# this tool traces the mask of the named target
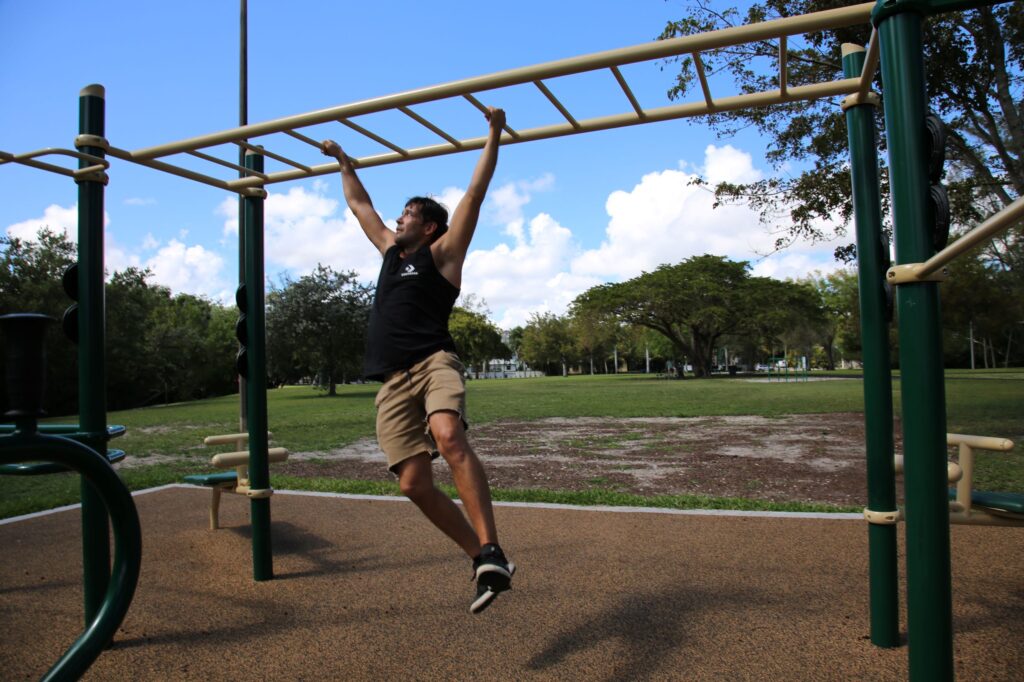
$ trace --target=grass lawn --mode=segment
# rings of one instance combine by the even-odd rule
[[[661,380],[642,375],[618,375],[470,381],[468,387],[469,420],[480,424],[497,420],[530,420],[548,417],[608,417],[747,415],[773,416],[863,411],[862,381],[855,379],[793,383],[756,383],[741,377],[678,381]],[[208,472],[211,450],[201,445],[204,436],[238,430],[238,397],[229,396],[203,401],[111,413],[108,422],[127,425],[127,433],[114,444],[140,463],[150,460],[152,464],[121,469],[122,477],[132,490],[178,481],[187,473]],[[980,456],[976,487],[1024,493],[1024,369],[1010,370],[951,370],[946,374],[947,431],[1011,438],[1016,444],[1013,453],[985,453]],[[268,392],[268,415],[275,442],[296,452],[327,451],[374,435],[374,397],[377,385],[338,386],[338,396],[329,397],[308,387],[288,387]],[[78,501],[78,477],[70,474],[35,477],[0,477],[0,518]],[[767,503],[682,496],[668,499],[594,494],[495,490],[496,499],[540,500],[590,504],[635,504],[686,507],[749,508],[778,508]],[[274,477],[275,487],[397,494],[397,487],[377,483]],[[901,396],[898,380],[894,385],[894,405],[899,415]],[[77,421],[74,417],[50,421],[67,423]],[[809,510],[807,504],[787,508]]]

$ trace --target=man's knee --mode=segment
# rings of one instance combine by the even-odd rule
[[[417,456],[400,464],[398,469],[399,481],[399,487],[402,494],[414,501],[429,495],[434,487],[429,458],[425,456]]]
[[[447,460],[464,458],[470,450],[461,418],[456,412],[439,412],[432,415],[429,421],[431,435],[441,454]]]

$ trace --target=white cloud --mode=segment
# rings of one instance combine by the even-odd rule
[[[439,196],[432,197],[447,209],[450,218],[455,209],[461,201],[465,194],[465,190],[461,188],[452,186],[444,188]]]
[[[9,237],[17,238],[23,241],[36,241],[40,228],[47,227],[53,232],[58,233],[64,232],[72,242],[77,242],[77,231],[78,217],[77,204],[66,208],[53,204],[44,209],[43,216],[16,223],[8,226],[5,231]]]
[[[791,248],[781,254],[763,257],[774,250],[774,237],[751,208],[740,205],[714,207],[714,197],[709,189],[691,184],[695,176],[684,171],[671,169],[646,174],[632,190],[612,192],[606,204],[609,220],[604,240],[599,248],[587,251],[574,260],[572,271],[612,280],[626,279],[665,264],[708,253],[752,262],[760,273],[793,277],[805,261],[820,269],[830,262],[833,244]],[[751,156],[730,146],[720,147],[710,145],[706,148],[702,176],[710,182],[748,182],[760,179],[762,173],[753,167]]]
[[[151,257],[144,260],[138,252],[155,250],[162,245],[148,232],[139,250],[123,246],[109,229],[109,215],[105,214],[104,255],[104,265],[108,275],[131,267],[148,268],[153,272],[153,281],[171,288],[174,293],[182,292],[208,296],[216,299],[227,300],[231,295],[222,276],[224,262],[220,256],[198,245],[190,246],[178,240],[173,240],[161,248]],[[48,226],[53,230],[64,231],[72,242],[77,242],[77,228],[78,214],[77,205],[66,207],[51,205],[44,210],[42,217],[21,222],[7,227],[6,231],[8,235],[32,241],[36,239],[39,227]]]
[[[550,190],[554,185],[554,176],[550,173],[546,173],[540,177],[532,180],[525,180],[507,183],[491,190],[488,194],[488,205],[486,209],[490,220],[497,223],[511,224],[524,219],[522,207],[530,201],[533,193]]]
[[[471,250],[465,263],[463,277],[463,292],[476,294],[484,299],[497,316],[496,323],[504,329],[524,323],[532,312],[553,312],[561,314],[576,295],[601,281],[569,272],[572,257],[578,248],[569,229],[565,228],[549,215],[540,213],[530,221],[528,234],[522,236],[514,246],[502,243],[489,250]]]
[[[798,244],[773,255],[774,238],[755,212],[744,206],[724,206],[714,209],[714,197],[710,190],[690,183],[697,176],[684,170],[696,167],[709,182],[749,182],[762,178],[750,155],[730,146],[707,146],[702,165],[680,162],[680,168],[649,172],[631,189],[612,192],[605,203],[609,219],[601,245],[584,251],[571,230],[543,212],[526,219],[531,183],[507,183],[493,192],[494,216],[504,218],[504,232],[512,242],[470,251],[464,268],[463,291],[481,296],[495,313],[495,322],[505,328],[525,323],[533,312],[563,313],[576,295],[599,283],[629,279],[659,266],[708,253],[751,262],[753,274],[781,279],[803,277],[815,270],[826,272],[839,268],[832,255],[834,247],[846,238],[815,245]],[[542,189],[553,184],[553,179],[546,175]]]
[[[335,271],[354,270],[362,280],[375,280],[380,266],[380,255],[366,237],[351,211],[347,209],[338,217],[339,201],[324,196],[328,188],[326,183],[316,183],[311,190],[301,187],[291,187],[287,193],[273,193],[268,196],[265,206],[265,260],[268,266],[282,267],[300,276],[311,271],[319,264],[332,267]],[[223,232],[225,240],[238,234],[237,199],[230,197],[223,200],[215,212],[225,217]]]
[[[712,186],[721,182],[748,183],[762,179],[762,173],[753,166],[751,155],[728,145],[717,147],[713,145],[708,145],[705,150],[705,161],[703,175]]]
[[[131,206],[141,206],[154,205],[157,203],[156,199],[147,197],[146,198],[138,197],[132,197],[124,199],[123,204]]]
[[[200,245],[188,245],[173,238],[142,265],[152,271],[154,282],[168,287],[175,293],[187,293],[197,295],[203,295],[222,300],[228,298],[228,284],[224,278],[224,261],[222,257]]]

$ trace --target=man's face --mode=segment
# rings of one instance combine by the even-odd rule
[[[395,243],[403,249],[419,245],[428,235],[428,228],[437,229],[433,222],[425,223],[420,213],[420,207],[416,205],[406,205],[401,216],[397,220],[397,226]]]

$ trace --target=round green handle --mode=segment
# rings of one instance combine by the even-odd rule
[[[137,511],[130,493],[104,456],[85,445],[64,437],[34,433],[17,433],[0,438],[0,464],[45,460],[78,471],[100,495],[110,517],[115,542],[113,568],[103,604],[85,630],[42,679],[46,681],[79,679],[108,645],[125,617],[135,592],[141,566],[141,530]]]

